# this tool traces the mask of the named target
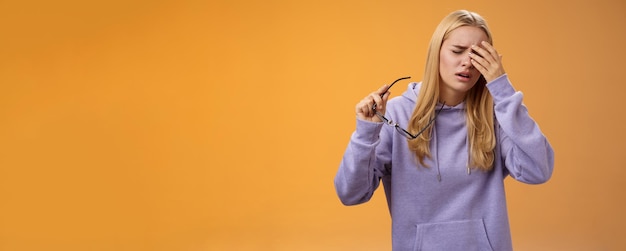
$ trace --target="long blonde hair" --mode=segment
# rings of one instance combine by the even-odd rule
[[[492,43],[492,37],[484,19],[476,13],[464,10],[460,10],[451,13],[445,17],[437,27],[431,39],[428,52],[424,76],[418,96],[418,101],[409,122],[408,130],[413,133],[418,132],[427,125],[430,119],[434,116],[439,95],[440,74],[439,70],[440,60],[440,52],[443,41],[448,38],[451,31],[462,26],[471,26],[481,28],[486,34],[490,43]],[[465,100],[468,136],[470,151],[470,167],[486,171],[491,170],[493,165],[495,142],[493,100],[485,85],[486,81],[482,75],[473,88],[467,92]],[[408,141],[409,149],[415,153],[421,165],[427,167],[424,161],[425,157],[431,158],[430,142],[434,125],[430,125],[417,139]]]

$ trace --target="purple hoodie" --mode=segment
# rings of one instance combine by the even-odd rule
[[[357,125],[346,150],[334,181],[338,196],[344,205],[353,205],[368,202],[382,180],[392,220],[392,246],[395,251],[414,250],[512,250],[512,245],[505,198],[504,179],[508,176],[525,183],[536,184],[545,182],[551,177],[554,160],[553,149],[522,103],[523,93],[516,92],[505,74],[486,85],[494,99],[497,143],[493,171],[486,172],[475,169],[468,172],[468,144],[464,102],[454,107],[445,106],[436,119],[430,146],[432,159],[424,158],[429,168],[420,166],[413,152],[408,149],[407,140],[391,126],[357,119]],[[385,116],[406,127],[414,109],[421,84],[411,83],[401,97],[396,97],[388,101]]]

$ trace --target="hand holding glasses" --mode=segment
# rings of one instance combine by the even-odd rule
[[[431,125],[443,108],[445,101],[441,106],[436,112],[434,117],[429,120],[427,125],[415,134],[411,133],[392,120],[387,118],[383,115],[384,111],[382,104],[386,103],[390,93],[388,91],[395,83],[401,80],[408,79],[411,77],[404,77],[396,80],[388,87],[383,86],[377,91],[371,94],[360,102],[357,106],[357,114],[365,118],[370,118],[366,120],[377,122],[373,119],[374,115],[380,119],[380,122],[384,122],[386,124],[395,128],[398,133],[410,140],[415,139],[420,135]],[[371,107],[371,110],[367,111],[366,108]],[[380,108],[378,104],[381,104]],[[383,113],[379,112],[382,111]]]

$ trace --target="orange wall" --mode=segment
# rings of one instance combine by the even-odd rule
[[[35,1],[0,1],[0,250],[390,250],[390,221],[381,189],[370,203],[353,207],[342,206],[335,195],[332,180],[354,125],[354,105],[365,95],[385,83],[407,74],[420,81],[429,38],[438,22],[449,12],[461,8],[480,12],[490,23],[495,41],[514,86],[525,93],[525,102],[556,150],[556,165],[552,181],[538,187],[507,181],[511,223],[515,250],[625,250],[626,242],[622,236],[626,217],[623,152],[625,142],[623,101],[626,52],[626,4],[622,1],[570,1],[557,4],[546,1],[429,1],[207,1]]]

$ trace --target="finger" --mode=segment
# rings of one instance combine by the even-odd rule
[[[363,106],[362,113],[365,117],[370,118],[368,117],[372,117],[372,111],[371,107],[366,105],[367,106]]]
[[[485,51],[487,51],[493,60],[494,61],[490,61],[498,64],[501,60],[501,55],[499,55],[497,51],[489,42],[483,41],[482,40],[481,45]]]
[[[481,47],[476,45],[472,45],[472,50],[474,51],[480,56],[490,62],[494,62],[495,60],[493,56],[490,52],[485,49]]]
[[[376,115],[376,111],[384,111],[384,106],[390,94],[391,93],[386,90],[390,89],[388,85],[383,85],[378,89],[367,96],[356,105],[356,111],[357,115],[363,116],[365,118],[372,118]]]
[[[480,56],[476,54],[472,53],[470,53],[470,57],[472,65],[474,65],[478,70],[478,66],[480,66],[482,68],[487,69],[487,68],[490,64],[487,60]]]
[[[376,105],[373,96],[376,96],[374,95],[369,95],[364,99],[365,105],[366,110],[367,108],[367,112],[368,116],[371,116],[371,111],[374,110]]]
[[[378,96],[380,96],[384,95],[387,91],[389,87],[387,86],[389,85],[384,85],[382,86],[378,89],[378,90],[373,93],[376,93],[380,95]]]
[[[493,57],[497,59],[498,54],[499,55],[494,47],[489,43],[485,41],[482,41],[481,44]]]
[[[366,118],[368,118],[372,116],[372,110],[371,105],[367,104],[370,103],[365,99],[358,104],[357,105],[356,110],[357,114],[359,114]]]
[[[378,103],[377,104],[375,108],[379,111],[382,111],[384,114],[384,110],[389,97],[391,93],[387,91],[381,96],[380,97],[380,102]]]
[[[373,103],[373,108],[377,110],[379,110],[383,109],[384,102],[382,97],[387,94],[384,94],[380,95],[376,92],[375,92],[370,95],[371,99],[372,97]]]
[[[474,56],[471,60],[472,65],[483,75],[486,75],[488,72],[487,68],[484,64],[487,62],[485,60],[477,56]]]
[[[388,100],[391,94],[388,90],[382,97],[383,101],[386,103]]]

